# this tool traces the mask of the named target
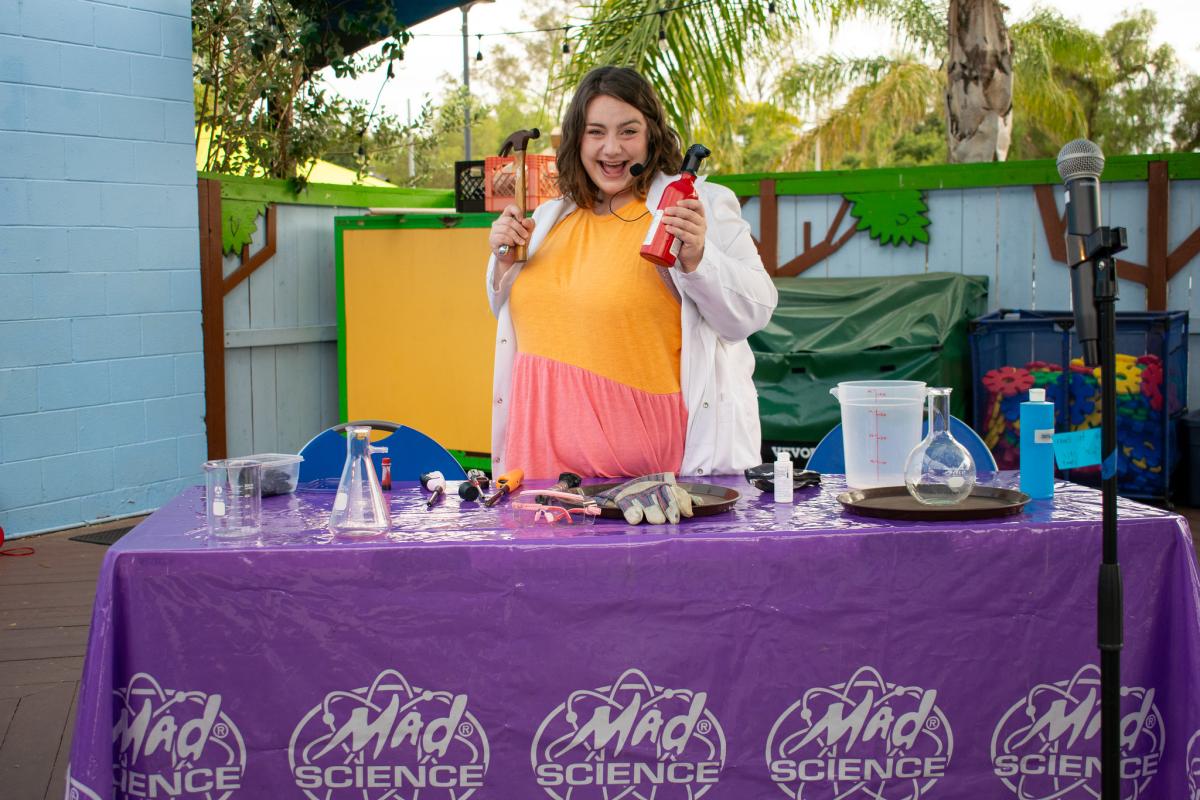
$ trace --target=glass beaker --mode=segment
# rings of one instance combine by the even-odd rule
[[[386,532],[390,529],[389,511],[371,457],[373,453],[387,452],[387,448],[371,446],[369,437],[372,429],[368,426],[351,426],[346,428],[347,446],[347,456],[330,517],[329,530],[348,535],[368,536]]]
[[[961,502],[971,493],[976,481],[975,463],[968,450],[950,434],[950,388],[930,388],[928,392],[928,435],[910,452],[905,465],[905,484],[910,494],[921,503],[929,505],[953,505]]]
[[[259,532],[261,513],[261,463],[254,460],[240,459],[211,460],[204,464],[206,487],[205,501],[207,528],[213,537],[224,539],[255,537]]]

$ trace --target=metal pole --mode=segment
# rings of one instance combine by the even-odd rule
[[[471,161],[471,126],[470,103],[470,87],[469,76],[470,72],[469,49],[468,14],[472,4],[468,3],[461,6],[462,18],[462,45],[464,100],[464,160]]]

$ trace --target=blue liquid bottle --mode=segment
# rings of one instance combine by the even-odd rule
[[[1045,400],[1045,389],[1035,388],[1029,390],[1030,400],[1020,404],[1020,490],[1034,499],[1046,499],[1054,496],[1054,460],[1053,443],[1055,406]]]

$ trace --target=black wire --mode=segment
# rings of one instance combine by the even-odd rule
[[[515,31],[505,31],[477,34],[477,36],[511,36],[552,32],[564,32],[571,28],[584,28],[633,21],[674,11],[709,5],[713,5],[716,0],[697,0],[693,2],[670,6],[662,9],[634,15],[585,23],[574,23],[570,25]],[[460,38],[462,34],[417,34],[426,37]]]
[[[633,187],[627,187],[610,196],[608,200],[608,212],[623,222],[636,222],[652,212],[647,208],[642,214],[635,218],[629,219],[622,217],[613,209],[613,201],[615,197],[631,189]]]

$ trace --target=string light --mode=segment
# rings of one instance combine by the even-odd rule
[[[561,51],[563,55],[570,55],[570,50],[568,42],[570,26],[563,28],[564,36]]]
[[[658,43],[660,50],[666,50],[668,47],[667,37],[665,31],[665,11],[659,11],[659,18]]]
[[[477,34],[477,51],[475,59],[478,62],[482,61],[483,59],[481,48],[482,44],[482,34]]]
[[[776,4],[773,0],[770,2],[768,2],[768,14],[773,15],[776,13]]]

